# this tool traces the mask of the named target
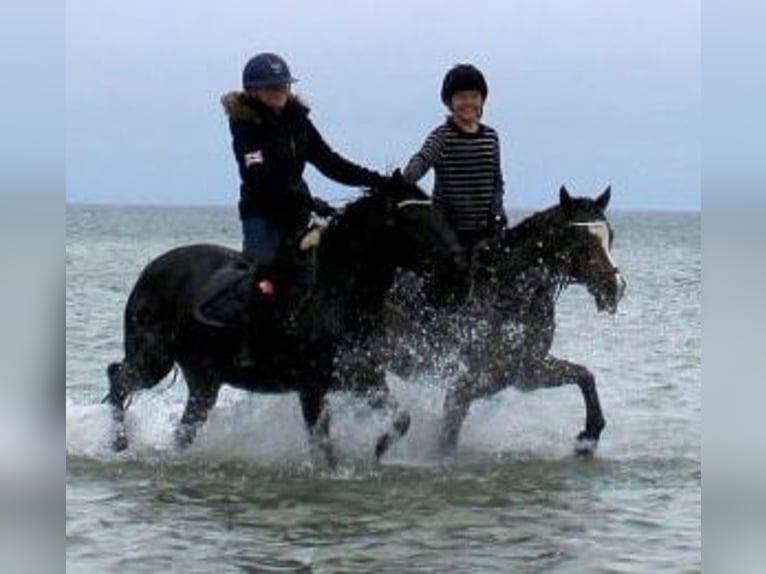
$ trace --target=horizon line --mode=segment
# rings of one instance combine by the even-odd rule
[[[213,203],[195,203],[191,204],[171,203],[109,202],[87,201],[65,201],[65,207],[104,207],[127,208],[157,208],[161,209],[174,208],[197,209],[216,208],[237,210],[237,204]],[[609,209],[611,213],[618,212],[627,213],[631,212],[646,213],[687,213],[694,214],[703,212],[701,207],[684,207],[674,206],[666,207],[648,206],[646,207],[618,207]],[[510,208],[505,208],[505,212],[532,212],[549,208],[552,204],[542,206],[517,206]]]

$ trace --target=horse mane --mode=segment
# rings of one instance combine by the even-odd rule
[[[541,233],[545,232],[549,233],[553,230],[557,229],[563,223],[564,215],[560,205],[557,204],[542,211],[531,214],[514,226],[507,229],[504,235],[504,245],[509,246],[521,245],[526,242],[531,238],[539,237]]]
[[[355,238],[365,234],[369,227],[369,222],[381,214],[382,208],[379,204],[384,200],[371,190],[367,190],[362,196],[347,204],[340,215],[332,219],[327,228],[324,240],[329,240],[333,243],[349,242]]]
[[[570,201],[568,208],[564,209],[561,204],[554,205],[542,211],[534,213],[524,219],[517,225],[506,230],[504,237],[504,245],[511,246],[526,242],[531,237],[535,238],[539,237],[541,232],[548,236],[554,235],[568,221],[580,221],[607,220],[604,214],[592,198],[578,197],[572,197]]]
[[[382,232],[387,213],[387,198],[373,190],[356,199],[345,206],[342,212],[331,220],[324,232],[318,247],[316,277],[312,296],[307,299],[307,304],[299,308],[296,319],[307,318],[306,328],[317,329],[319,333],[344,329],[350,333],[364,326],[368,316],[377,314],[383,307],[383,298],[387,289],[386,283],[389,266],[378,255],[378,247],[385,247],[384,242],[378,242],[377,235]],[[328,317],[331,319],[315,321],[314,317]],[[390,268],[390,280],[393,281],[394,269]],[[343,320],[352,322],[343,328]]]

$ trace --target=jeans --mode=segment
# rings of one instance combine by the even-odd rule
[[[246,257],[262,266],[273,267],[276,263],[282,245],[287,238],[285,230],[282,226],[265,217],[258,215],[253,215],[242,219],[243,243],[243,252]]]
[[[263,216],[253,215],[242,220],[243,238],[243,251],[244,255],[270,276],[279,279],[280,283],[290,291],[288,298],[301,298],[314,282],[315,267],[308,254],[292,254],[288,249],[288,243],[293,241],[297,235],[298,231],[294,226],[289,224],[277,223]]]

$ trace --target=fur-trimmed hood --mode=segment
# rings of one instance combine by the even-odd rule
[[[242,91],[232,91],[222,95],[220,100],[225,112],[229,118],[233,120],[246,121],[260,124],[263,120],[262,112],[264,108],[253,97]],[[306,116],[309,112],[309,108],[298,96],[291,94],[285,107],[282,113],[294,114]]]

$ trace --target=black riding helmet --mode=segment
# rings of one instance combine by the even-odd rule
[[[480,70],[470,64],[458,64],[448,71],[444,78],[442,86],[441,95],[442,102],[448,107],[451,105],[452,96],[458,91],[471,90],[476,90],[482,95],[482,99],[486,100],[488,92],[488,87],[484,77]]]
[[[290,84],[298,81],[291,74],[288,66],[284,59],[277,55],[272,53],[262,53],[253,57],[249,60],[244,68],[242,75],[243,88],[248,89]]]

